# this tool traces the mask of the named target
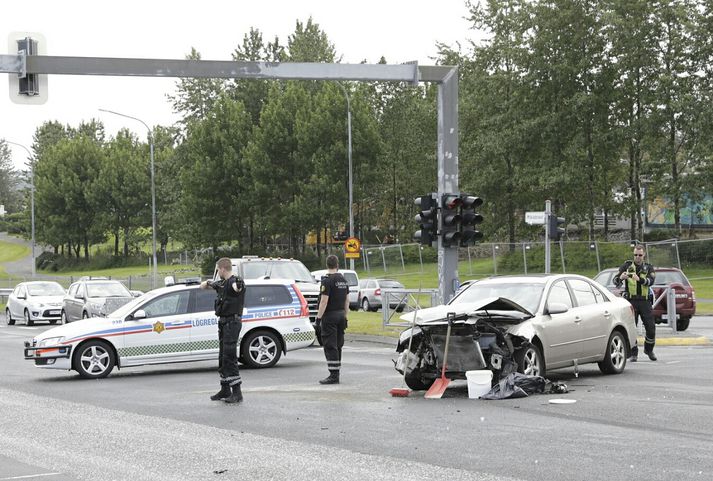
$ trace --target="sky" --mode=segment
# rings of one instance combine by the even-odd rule
[[[9,38],[12,32],[37,32],[45,38],[45,55],[68,56],[183,59],[194,46],[205,60],[231,60],[231,54],[252,26],[261,31],[266,42],[278,37],[284,46],[298,19],[304,23],[311,17],[327,35],[344,63],[377,63],[383,55],[391,65],[417,60],[420,65],[434,65],[438,42],[455,47],[458,42],[466,52],[475,34],[467,20],[468,11],[464,0],[354,0],[347,2],[335,0],[271,0],[194,2],[183,0],[124,0],[120,2],[73,0],[35,0],[30,4],[19,2],[3,2],[0,26],[0,54],[10,54]],[[14,104],[10,99],[9,74],[0,74],[0,137],[31,149],[35,130],[46,121],[56,121],[76,127],[80,123],[94,118],[103,121],[108,137],[114,136],[119,129],[128,128],[145,141],[147,130],[141,123],[98,111],[106,109],[137,117],[150,126],[173,124],[178,119],[165,95],[175,93],[176,79],[55,75],[48,78],[47,102],[42,105]],[[15,167],[22,171],[28,156],[24,149],[11,145]]]

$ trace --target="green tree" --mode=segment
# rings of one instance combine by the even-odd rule
[[[22,197],[20,191],[20,176],[13,166],[11,151],[4,139],[0,139],[0,205],[4,205],[7,214],[16,212],[20,210],[22,202]]]

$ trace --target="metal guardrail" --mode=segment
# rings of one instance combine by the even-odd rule
[[[394,316],[403,312],[408,312],[438,305],[438,289],[393,289],[385,288],[381,290],[382,300],[383,327],[406,327],[411,324],[407,322],[391,322]],[[423,296],[428,296],[429,301],[429,305],[421,305],[423,302]]]
[[[15,288],[0,288],[0,301],[1,301],[5,302],[14,289]]]
[[[672,329],[673,334],[677,334],[677,323],[676,300],[675,288],[666,287],[659,297],[653,302],[652,309],[656,307],[665,297],[666,299],[667,312],[666,317],[667,323],[666,325]],[[638,328],[643,329],[643,324],[642,322]]]

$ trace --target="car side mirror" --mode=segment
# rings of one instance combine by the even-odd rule
[[[144,319],[147,318],[147,314],[146,313],[143,309],[140,309],[135,312],[134,313],[131,317],[134,320]]]
[[[18,296],[17,299],[19,299],[24,300],[28,298],[25,296]]]
[[[82,294],[77,294],[75,297],[80,300],[85,300],[85,296]]]
[[[568,306],[562,303],[550,303],[552,304],[548,304],[548,314],[552,315],[555,314],[559,314],[563,313],[568,312],[569,308]]]
[[[142,293],[144,292],[137,290],[131,290],[130,292],[133,297],[139,297],[144,294]]]

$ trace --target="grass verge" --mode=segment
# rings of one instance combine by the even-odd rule
[[[382,312],[377,312],[350,311],[348,314],[348,329],[345,331],[350,334],[357,334],[392,337],[397,338],[404,328],[384,328],[383,323]]]
[[[0,242],[0,278],[7,278],[9,277],[3,265],[4,263],[17,261],[25,257],[29,256],[31,251],[29,247],[22,245],[1,241]]]

